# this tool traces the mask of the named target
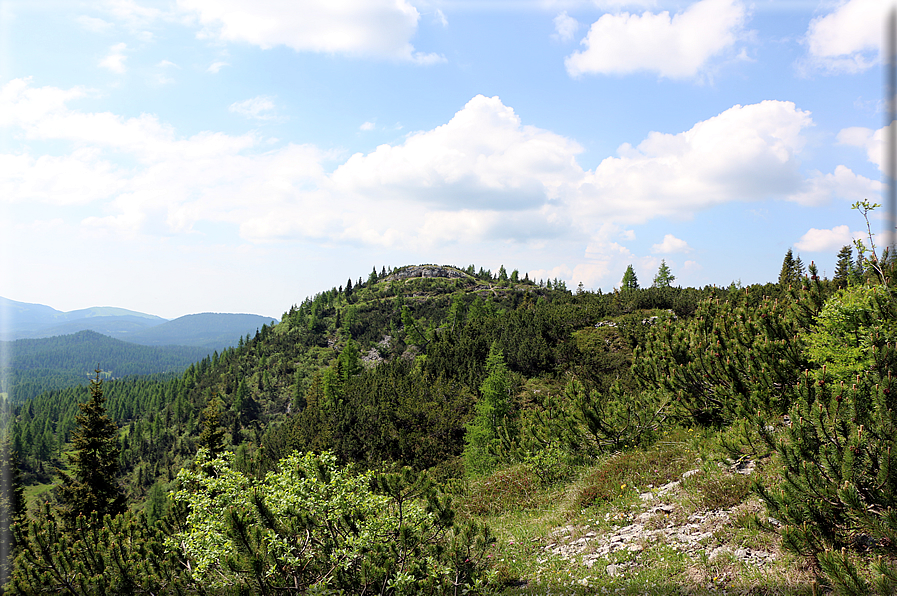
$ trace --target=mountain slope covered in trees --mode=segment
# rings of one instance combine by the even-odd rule
[[[639,495],[698,464],[699,481],[680,482],[697,500],[734,494],[732,506],[743,502],[747,485],[715,465],[724,462],[761,470],[755,493],[780,526],[759,515],[752,523],[814,566],[817,581],[848,593],[889,593],[895,584],[897,525],[888,512],[895,503],[897,473],[888,454],[896,434],[889,375],[897,366],[897,301],[889,284],[894,263],[883,254],[862,269],[849,265],[846,282],[824,280],[788,253],[778,285],[720,288],[673,288],[659,273],[652,288],[639,288],[633,271],[628,286],[613,293],[570,292],[559,281],[536,282],[513,272],[429,265],[377,271],[307,299],[238,345],[205,358],[175,377],[140,377],[103,383],[107,411],[118,426],[119,469],[129,502],[142,505],[150,520],[164,518],[167,529],[156,535],[137,518],[107,528],[117,536],[136,531],[149,546],[177,537],[180,547],[159,558],[159,568],[131,570],[148,582],[191,590],[212,576],[222,590],[335,589],[400,593],[398,581],[421,593],[443,591],[452,572],[476,593],[500,590],[516,573],[488,553],[525,552],[495,538],[479,524],[484,517],[496,522],[541,505],[537,495],[560,491],[565,517],[620,515],[644,498]],[[67,389],[8,404],[4,411],[27,482],[51,482],[57,468],[65,470],[83,390]],[[332,479],[371,486],[344,521],[328,517],[325,502],[311,505],[310,494],[286,488],[315,482],[326,498],[343,499]],[[384,514],[380,531],[367,524],[374,511],[401,511],[405,502],[420,515],[416,530]],[[346,552],[336,576],[321,575],[324,552]],[[63,547],[50,562],[33,553],[23,566],[60,565],[72,554]],[[622,562],[636,570],[652,563],[609,558],[608,569]],[[33,522],[43,529],[55,516],[51,506]],[[434,557],[429,568],[408,553],[427,551]],[[40,579],[21,572],[22,592]],[[96,581],[123,580],[99,569]],[[294,499],[297,509],[281,510],[282,498]],[[315,527],[332,527],[328,538],[313,533]],[[299,462],[296,452],[321,454]]]

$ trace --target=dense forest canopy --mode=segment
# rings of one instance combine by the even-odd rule
[[[501,586],[486,554],[494,539],[470,511],[461,516],[444,496],[465,482],[524,465],[537,467],[544,478],[562,480],[571,466],[595,465],[611,454],[653,445],[663,433],[682,426],[724,433],[726,449],[735,459],[778,457],[786,482],[775,491],[758,484],[758,493],[782,523],[785,544],[810,557],[833,586],[859,572],[884,591],[893,579],[897,524],[870,512],[891,510],[897,485],[887,453],[896,437],[890,385],[897,316],[889,256],[863,252],[858,260],[846,246],[835,280],[825,280],[788,251],[777,284],[681,289],[663,262],[651,287],[641,288],[630,265],[617,292],[570,291],[558,280],[535,281],[514,271],[426,265],[381,270],[310,297],[232,348],[204,357],[177,374],[93,381],[117,430],[110,439],[124,497],[143,514],[91,519],[67,517],[57,510],[84,432],[78,404],[85,401],[85,389],[70,387],[4,402],[10,449],[17,453],[22,483],[64,485],[37,498],[29,531],[19,538],[13,592],[69,591],[62,580],[75,539],[95,545],[102,560],[118,561],[128,553],[105,551],[88,532],[102,526],[113,541],[136,535],[154,555],[153,567],[129,567],[114,573],[100,565],[77,593],[91,593],[101,586],[153,585],[158,591],[196,591],[211,577],[224,592],[328,589],[439,592],[452,586],[484,592]],[[877,567],[827,553],[847,546],[858,528],[876,540]],[[359,484],[345,518],[334,518],[329,499],[347,499],[338,486]],[[60,543],[52,555],[38,549],[39,532],[55,532]],[[825,456],[824,473],[811,472],[804,463]],[[811,502],[813,493],[832,496],[821,505]],[[391,512],[371,526],[377,511]]]

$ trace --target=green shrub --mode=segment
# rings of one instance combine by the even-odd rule
[[[277,472],[269,472],[262,481],[250,478],[232,469],[230,453],[213,460],[205,450],[200,450],[193,471],[182,470],[177,477],[182,487],[175,495],[175,501],[189,510],[183,530],[169,538],[169,550],[182,553],[203,585],[222,592],[261,593],[331,589],[352,593],[411,594],[440,594],[456,590],[477,590],[485,584],[485,551],[494,540],[484,525],[456,523],[450,498],[439,493],[425,474],[417,474],[406,468],[397,474],[354,474],[347,468],[338,468],[334,454],[294,454],[280,461]]]
[[[524,462],[538,479],[541,485],[545,487],[551,486],[570,479],[574,471],[574,467],[571,464],[569,455],[557,447],[547,447],[527,456]]]

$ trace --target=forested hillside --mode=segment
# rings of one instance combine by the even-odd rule
[[[0,392],[5,393],[13,403],[22,402],[48,391],[76,385],[85,386],[99,365],[107,378],[154,374],[168,372],[182,372],[187,366],[210,354],[203,348],[180,346],[148,347],[120,341],[92,331],[82,331],[74,334],[41,339],[22,339],[0,345],[0,350],[9,355],[8,361],[4,362],[0,383]]]
[[[145,516],[83,519],[70,515],[81,450],[88,421],[84,388],[69,388],[7,403],[11,448],[19,454],[23,483],[61,482],[61,489],[37,498],[49,502],[41,514],[32,506],[31,538],[21,538],[13,592],[99,593],[110,586],[127,593],[203,592],[203,585],[225,593],[343,590],[347,593],[495,592],[514,582],[530,582],[535,594],[554,585],[497,556],[519,548],[481,524],[553,505],[571,519],[616,515],[651,489],[704,461],[704,474],[732,486],[715,461],[762,468],[755,490],[778,526],[759,516],[756,523],[798,556],[809,557],[822,587],[884,591],[893,586],[897,523],[889,517],[897,485],[888,450],[896,437],[890,387],[897,314],[888,257],[856,262],[845,253],[844,274],[827,281],[788,253],[778,283],[746,287],[677,288],[662,266],[651,287],[641,289],[630,266],[621,292],[570,291],[558,280],[536,282],[513,272],[430,265],[378,271],[310,297],[232,348],[206,357],[176,376],[94,380],[92,400],[114,421],[116,432],[106,437],[119,468],[122,496]],[[66,586],[66,569],[78,569],[75,541],[92,553],[77,590]],[[105,547],[103,541],[141,549],[146,564],[126,563],[129,551]],[[41,551],[38,537],[49,532],[57,542],[52,553]],[[652,457],[675,457],[676,465],[652,463]],[[89,532],[103,526],[104,540]]]

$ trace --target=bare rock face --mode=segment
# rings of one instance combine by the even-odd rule
[[[435,265],[420,265],[418,266],[408,266],[395,271],[384,279],[384,281],[401,280],[422,277],[420,278],[441,278],[456,279],[470,277],[465,273],[452,267],[439,266]]]

